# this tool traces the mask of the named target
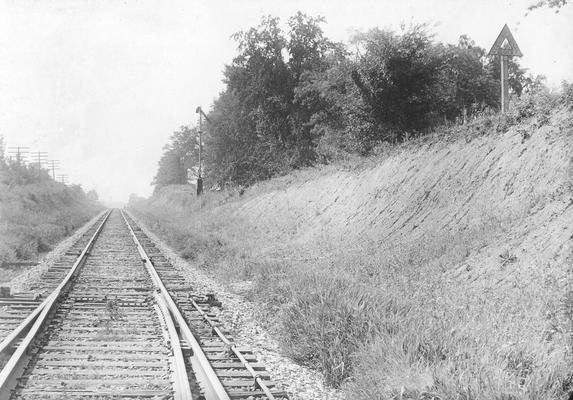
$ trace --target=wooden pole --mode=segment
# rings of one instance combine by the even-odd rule
[[[202,167],[202,116],[200,112],[199,114],[199,162],[198,173],[199,177],[201,177]]]
[[[199,165],[198,169],[197,190],[197,196],[201,195],[203,191],[202,168],[202,114],[201,106],[196,109],[197,114],[198,112],[199,114]]]

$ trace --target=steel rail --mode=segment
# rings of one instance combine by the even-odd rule
[[[208,323],[211,327],[213,332],[217,334],[221,340],[222,340],[241,362],[244,366],[251,374],[254,379],[255,387],[261,389],[270,400],[274,400],[275,398],[271,391],[266,385],[260,376],[249,363],[244,356],[238,349],[233,342],[230,341],[219,328],[217,324],[208,316],[192,298],[188,298],[194,307]]]
[[[162,294],[154,291],[154,296],[159,309],[163,317],[167,330],[171,347],[173,354],[175,371],[174,372],[175,381],[174,390],[174,400],[192,400],[192,396],[189,381],[178,334],[166,302]]]
[[[190,358],[191,365],[198,381],[203,385],[204,395],[207,400],[230,400],[229,396],[216,374],[201,347],[195,338],[192,332],[180,311],[163,283],[150,259],[139,241],[127,219],[123,210],[121,210],[121,214],[132,236],[134,243],[136,244],[141,257],[154,283],[162,295],[166,303],[180,330],[181,335],[191,348],[193,354]]]
[[[238,349],[233,342],[231,342],[219,328],[217,323],[210,318],[190,296],[189,299],[194,308],[198,311],[203,318],[210,326],[213,332],[227,345],[229,349],[239,360],[252,376],[254,380],[254,386],[264,392],[269,400],[274,400],[275,398],[270,389],[266,385],[264,381],[261,377],[250,364],[249,362]]]
[[[25,318],[0,344],[0,354],[1,354],[12,345],[13,342],[31,325],[42,310],[50,300],[50,296],[53,292]],[[102,217],[107,211],[103,211],[98,217],[98,219]],[[81,257],[81,255],[77,258]]]
[[[14,373],[17,367],[22,360],[26,351],[35,338],[53,307],[60,296],[63,289],[71,280],[78,268],[82,265],[94,244],[110,214],[112,210],[107,210],[102,221],[88,243],[83,250],[64,279],[58,286],[34,311],[28,318],[19,325],[1,344],[0,350],[5,351],[27,327],[33,321],[35,322],[0,373],[0,394],[6,389],[7,383]]]

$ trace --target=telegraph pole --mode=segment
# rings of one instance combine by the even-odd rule
[[[196,113],[200,114],[199,115],[199,165],[198,169],[197,190],[197,196],[201,195],[203,191],[202,167],[202,118],[204,118],[208,123],[212,123],[199,105],[196,109]]]
[[[202,168],[202,115],[203,113],[201,107],[197,107],[196,111],[199,115],[199,164],[198,168],[197,189],[197,196],[201,195],[203,191]]]
[[[61,183],[63,184],[67,184],[68,175],[58,175],[58,179],[59,178]]]
[[[47,152],[43,152],[39,151],[35,153],[38,166],[38,177],[42,176],[41,175],[41,171],[42,165],[44,162],[47,162],[48,153]]]
[[[29,147],[26,147],[19,146],[15,147],[9,147],[7,148],[10,159],[14,154],[16,157],[16,161],[19,166],[20,166],[23,159],[24,158],[25,158],[27,153],[29,153]]]
[[[51,167],[52,177],[54,181],[56,181],[55,170],[60,168],[59,164],[60,160],[49,160],[50,164],[51,162]]]
[[[211,124],[210,120],[199,105],[197,108],[196,107],[196,111],[199,115],[199,165],[198,169],[197,190],[197,196],[201,195],[203,191],[202,166],[202,119],[203,117],[207,123]]]

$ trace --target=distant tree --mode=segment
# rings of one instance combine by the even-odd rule
[[[97,202],[99,199],[97,192],[93,189],[86,193],[86,197],[90,200],[94,202]]]
[[[145,200],[145,198],[141,197],[134,193],[131,193],[129,197],[128,204],[128,206],[132,207]]]
[[[32,164],[28,165],[20,161],[9,158],[4,160],[4,162],[0,163],[0,171],[2,171],[0,178],[2,182],[8,185],[24,185],[43,181],[50,180],[50,175],[43,169],[39,175],[38,171],[37,164]]]
[[[4,139],[1,135],[0,137],[0,163],[2,163],[2,165],[5,161],[5,148]]]
[[[187,184],[189,171],[195,170],[198,162],[198,153],[197,130],[182,125],[179,130],[173,133],[168,144],[163,147],[164,151],[158,165],[158,170],[152,183],[155,187],[154,191],[156,192],[163,187],[172,184]]]

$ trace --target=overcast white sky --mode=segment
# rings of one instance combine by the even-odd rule
[[[236,46],[228,37],[235,32],[257,25],[263,15],[277,15],[284,22],[298,10],[326,18],[325,32],[332,40],[345,41],[354,29],[365,30],[376,26],[397,28],[401,22],[428,22],[434,25],[437,40],[455,44],[460,34],[468,34],[478,45],[489,49],[504,24],[508,23],[524,55],[520,62],[534,74],[544,74],[555,87],[564,79],[573,82],[573,5],[567,5],[557,14],[551,10],[537,10],[523,17],[531,0],[335,0],[153,1],[142,0],[54,1],[16,1],[0,0],[0,133],[8,146],[28,146],[34,151],[48,151],[50,159],[60,159],[63,174],[68,174],[70,182],[82,184],[85,189],[95,188],[103,201],[126,201],[130,193],[148,196],[152,189],[150,185],[164,145],[173,131],[180,126],[197,123],[195,108],[200,105],[207,109],[222,88],[222,69],[234,57]]]

